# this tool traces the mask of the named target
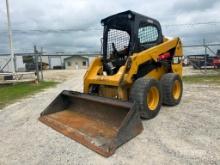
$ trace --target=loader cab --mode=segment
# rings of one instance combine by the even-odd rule
[[[142,15],[129,10],[124,12],[116,14],[101,20],[102,25],[104,26],[103,39],[102,53],[103,57],[103,69],[108,75],[112,75],[116,74],[120,67],[124,65],[128,57],[132,55],[133,53],[137,53],[152,47],[159,44],[163,42],[163,38],[160,23],[156,20]]]

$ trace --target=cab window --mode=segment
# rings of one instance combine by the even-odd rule
[[[138,30],[138,34],[139,42],[142,44],[152,43],[157,41],[159,36],[158,31],[156,27],[152,25],[143,25],[145,26],[140,26]]]

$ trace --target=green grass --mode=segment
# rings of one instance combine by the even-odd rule
[[[191,83],[198,84],[196,83],[205,84],[211,84],[220,85],[220,75],[191,75],[189,76],[183,76],[183,81],[187,83]]]
[[[49,81],[43,81],[37,84],[33,83],[21,83],[13,85],[1,86],[0,87],[0,109],[7,105],[27,96],[34,94],[43,90],[44,89],[54,86],[58,83],[57,82]]]

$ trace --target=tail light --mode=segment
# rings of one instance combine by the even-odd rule
[[[164,60],[165,60],[171,57],[171,55],[168,51],[168,53],[161,54],[158,59],[159,61]]]

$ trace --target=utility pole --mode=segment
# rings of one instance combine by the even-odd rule
[[[41,78],[42,82],[44,78],[43,75],[43,66],[42,59],[43,51],[43,47],[41,47],[40,59],[41,67]]]
[[[8,30],[9,44],[11,57],[11,61],[12,73],[15,73],[15,60],[13,46],[12,36],[11,23],[10,17],[9,4],[8,0],[6,0],[7,17],[8,25]]]
[[[38,53],[36,45],[34,45],[34,49],[35,59],[35,66],[37,79],[38,83],[40,81],[39,70],[38,59],[39,51]]]
[[[207,71],[207,50],[206,41],[204,37],[203,42],[203,44],[205,48],[205,74]]]

